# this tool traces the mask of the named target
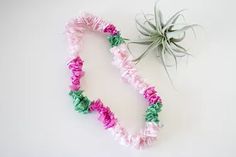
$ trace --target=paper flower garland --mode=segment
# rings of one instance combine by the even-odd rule
[[[89,14],[85,14],[80,17],[74,19],[68,23],[66,27],[66,31],[68,38],[72,54],[72,58],[68,63],[68,67],[71,72],[71,80],[70,91],[69,95],[72,97],[75,110],[81,113],[86,114],[94,112],[97,112],[99,116],[99,120],[103,123],[105,129],[109,130],[120,143],[124,145],[130,146],[135,148],[140,149],[150,144],[157,139],[160,127],[158,115],[161,110],[162,104],[161,98],[153,86],[145,82],[143,78],[139,76],[134,64],[132,61],[134,59],[130,56],[123,38],[122,38],[120,33],[113,24],[109,24],[100,18]],[[132,85],[148,102],[148,106],[146,111],[145,120],[145,127],[135,134],[133,135],[128,132],[125,128],[121,126],[114,114],[109,107],[105,106],[100,99],[96,100],[91,100],[86,96],[84,95],[83,90],[81,90],[80,80],[84,75],[83,66],[83,62],[79,55],[80,47],[80,43],[84,33],[86,29],[90,29],[96,31],[106,34],[111,46],[110,52],[114,55],[112,64],[113,63],[120,71],[122,79]]]

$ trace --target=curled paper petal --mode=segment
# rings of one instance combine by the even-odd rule
[[[101,100],[98,99],[97,101],[93,101],[90,106],[90,111],[97,111],[99,114],[99,118],[98,118],[104,125],[105,129],[107,129],[114,126],[116,124],[117,120],[112,112],[111,112],[109,107],[105,107],[101,101]]]
[[[153,122],[146,122],[146,125],[144,131],[141,130],[141,131],[137,133],[132,135],[124,128],[118,123],[113,127],[109,129],[112,134],[119,143],[123,145],[133,147],[138,149],[142,149],[147,146],[149,146],[152,142],[156,140],[160,128],[159,125]]]
[[[157,90],[156,92],[155,87],[151,87],[147,88],[144,92],[144,97],[148,100],[150,104],[154,104],[158,102],[159,100],[161,102],[160,96],[158,95],[157,94]]]
[[[158,123],[159,122],[158,115],[158,114],[161,110],[162,105],[159,101],[158,103],[152,105],[147,108],[146,113],[145,120],[149,122],[154,122]]]
[[[69,43],[71,52],[72,52],[72,55],[77,55],[80,50],[80,47],[81,39],[84,33],[87,28],[91,29],[95,31],[103,32],[105,27],[109,24],[104,21],[104,20],[98,17],[88,13],[84,13],[81,17],[76,18],[70,21],[66,26],[66,34],[68,38]]]
[[[114,55],[112,63],[120,69],[120,72],[123,80],[127,81],[129,83],[133,86],[139,91],[139,93],[143,94],[144,92],[149,86],[138,74],[134,64],[131,60],[132,60],[132,58],[127,51],[127,48],[125,44],[120,44],[122,45],[116,46],[110,49],[110,52]]]
[[[104,31],[105,33],[109,33],[110,35],[114,35],[113,36],[118,34],[118,31],[117,31],[115,26],[113,24],[109,24],[105,27]]]
[[[71,71],[72,77],[71,75],[71,79],[72,85],[70,87],[72,91],[76,91],[80,89],[80,81],[81,77],[85,76],[84,75],[84,71],[82,70],[83,62],[79,56],[78,56],[74,58],[70,61],[69,60],[68,66]]]
[[[82,93],[82,91],[70,91],[69,95],[73,98],[73,103],[75,107],[75,110],[82,113],[88,113],[89,111],[90,100],[85,96]]]
[[[111,47],[117,46],[123,43],[124,43],[124,39],[121,37],[119,33],[116,34],[111,36],[108,36],[108,40],[110,43]]]

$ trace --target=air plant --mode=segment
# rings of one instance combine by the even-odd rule
[[[173,15],[165,22],[162,15],[161,11],[159,10],[157,6],[157,2],[156,1],[154,8],[154,14],[143,14],[142,18],[143,22],[141,22],[136,16],[136,23],[137,29],[142,36],[139,40],[136,41],[132,41],[128,43],[128,47],[129,49],[129,44],[138,44],[145,45],[147,46],[143,53],[140,56],[133,60],[133,61],[137,63],[149,53],[151,49],[157,49],[156,54],[158,58],[159,56],[161,60],[169,79],[172,83],[167,67],[171,66],[167,64],[166,59],[166,55],[169,55],[174,60],[176,68],[177,68],[177,58],[186,56],[190,55],[185,48],[178,44],[183,40],[184,40],[185,36],[187,30],[192,29],[194,33],[193,27],[197,26],[196,24],[188,25],[184,23],[178,23],[180,17],[183,17],[182,12],[185,10],[181,10],[177,12]]]

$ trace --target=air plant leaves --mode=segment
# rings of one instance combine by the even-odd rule
[[[172,38],[171,41],[174,42],[181,42],[183,39],[184,41],[184,39],[186,35],[186,33],[184,32],[182,37],[178,38]]]
[[[181,13],[186,10],[184,9],[181,10],[177,12],[169,18],[167,22],[165,23],[164,28],[169,27],[171,26],[169,25],[176,23],[176,22],[178,19],[182,14]]]
[[[145,22],[147,22],[150,26],[150,27],[154,29],[152,30],[156,30],[156,26],[150,21],[151,20],[147,18],[146,14],[143,13],[143,17],[145,18]]]
[[[161,15],[159,9],[157,7],[157,1],[154,8],[154,10],[155,22],[156,26],[156,30],[161,34],[161,27],[162,27],[160,15]]]
[[[172,31],[167,34],[167,38],[169,39],[173,38],[178,35],[182,33],[183,33],[189,29],[194,27],[198,25],[195,24],[191,24],[193,25],[188,25],[176,30]]]
[[[155,3],[154,10],[154,14],[147,14],[143,13],[143,19],[138,19],[136,15],[136,19],[135,17],[136,24],[138,31],[145,37],[138,40],[134,41],[131,40],[128,44],[128,49],[130,44],[138,44],[147,46],[145,50],[143,51],[141,55],[134,59],[133,61],[137,63],[143,58],[154,48],[158,48],[156,52],[156,56],[160,58],[166,72],[170,81],[172,82],[167,67],[170,67],[169,66],[166,62],[166,56],[167,54],[172,57],[175,63],[175,65],[177,69],[178,58],[190,55],[185,48],[177,44],[185,39],[186,33],[187,30],[192,29],[194,33],[193,28],[199,25],[193,24],[189,25],[184,23],[180,23],[178,22],[180,18],[181,17],[185,18],[184,17],[182,13],[185,9],[178,11],[171,16],[166,22],[164,20],[161,12],[157,5],[157,3]],[[142,24],[141,20],[144,21]],[[149,18],[151,16],[154,18]]]

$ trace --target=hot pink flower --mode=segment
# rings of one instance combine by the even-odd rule
[[[115,29],[117,28],[112,24],[109,24],[109,26],[108,24],[104,30],[105,33],[108,33],[112,35],[115,35],[119,32]]]
[[[147,99],[148,100],[150,104],[154,104],[158,102],[160,99],[161,98],[157,95],[157,91],[153,88],[155,87],[151,87],[147,88],[144,92],[144,96],[146,100]]]
[[[98,118],[104,125],[105,129],[107,129],[114,126],[116,124],[117,120],[114,116],[115,115],[111,112],[109,107],[105,107],[101,101],[101,100],[98,99],[97,101],[93,101],[90,106],[90,111],[97,111],[99,114],[99,118]]]
[[[90,106],[89,109],[91,111],[96,111],[100,112],[101,110],[102,107],[103,109],[103,104],[99,98],[97,101],[93,101]]]
[[[79,90],[80,86],[80,78],[84,75],[84,71],[82,71],[83,62],[79,56],[77,56],[77,57],[71,60],[68,64],[68,66],[71,71],[72,75],[71,77],[72,85],[70,86],[71,90],[75,91]]]

